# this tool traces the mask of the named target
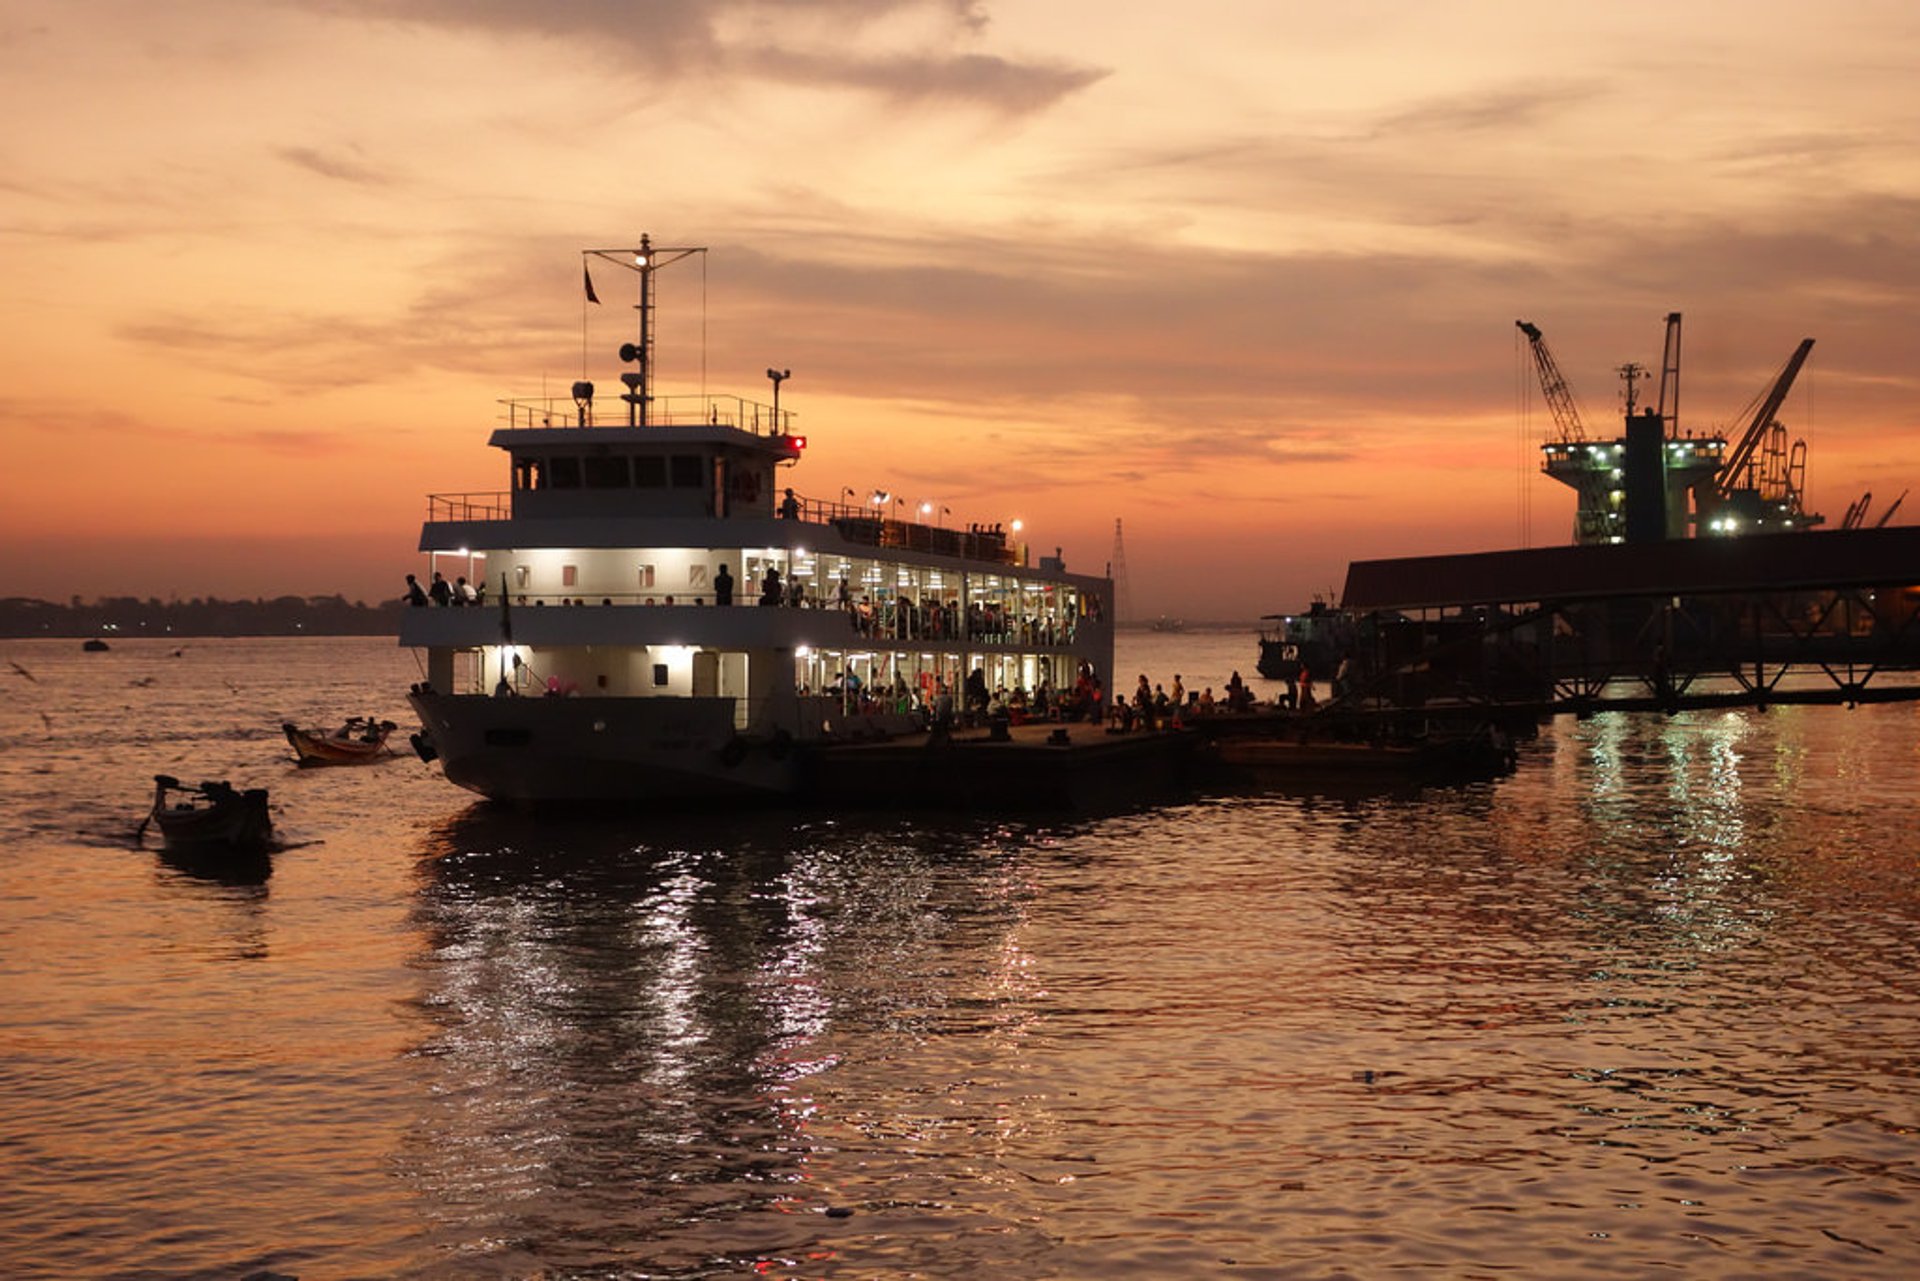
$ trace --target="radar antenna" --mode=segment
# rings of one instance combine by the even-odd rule
[[[689,256],[707,252],[705,247],[670,248],[653,246],[648,235],[643,234],[636,249],[588,249],[582,255],[598,258],[639,274],[640,280],[640,299],[635,309],[638,314],[638,341],[622,344],[618,352],[622,361],[637,367],[622,373],[621,380],[628,390],[620,397],[628,406],[628,426],[650,426],[654,369],[654,350],[653,313],[655,307],[652,276],[656,271]]]

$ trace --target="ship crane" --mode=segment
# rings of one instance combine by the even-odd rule
[[[1842,519],[1840,527],[1844,530],[1865,528],[1867,515],[1872,502],[1872,491],[1868,490],[1849,505]],[[1897,512],[1910,491],[1903,491],[1901,495],[1881,514],[1871,527],[1876,529],[1885,527]]]
[[[1728,510],[1712,522],[1712,527],[1729,533],[1743,520],[1766,524],[1769,516],[1790,528],[1820,523],[1822,518],[1803,512],[1806,442],[1798,439],[1788,444],[1786,428],[1775,419],[1815,341],[1811,338],[1803,339],[1763,398],[1744,431],[1714,477],[1715,507]],[[1864,518],[1864,507],[1856,520]]]
[[[1574,443],[1587,441],[1587,435],[1567,381],[1561,373],[1545,342],[1542,332],[1535,324],[1517,319],[1516,326],[1527,337],[1538,370],[1544,396],[1554,419],[1561,443]]]

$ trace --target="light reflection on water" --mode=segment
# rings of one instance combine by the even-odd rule
[[[270,877],[226,884],[108,840],[159,770],[204,747],[180,712],[152,712],[128,758],[103,769],[89,739],[123,718],[124,689],[52,653],[28,661],[60,694],[72,737],[0,754],[7,850],[0,888],[0,1255],[10,1275],[234,1276],[261,1266],[301,1275],[532,1276],[1344,1276],[1418,1267],[1446,1274],[1890,1275],[1913,1270],[1920,893],[1920,716],[1899,707],[1599,718],[1550,726],[1508,780],[1410,793],[1222,795],[1119,816],[1057,822],[791,816],[549,819],[467,805],[416,763],[303,774],[277,763],[272,728],[221,733],[210,769],[272,784],[281,830],[309,842],[274,857]],[[325,677],[266,642],[233,643],[203,688],[278,708]],[[8,749],[29,745],[43,722],[22,707],[0,713]],[[358,666],[409,679],[402,657],[368,647]],[[1123,669],[1172,670],[1149,652]]]

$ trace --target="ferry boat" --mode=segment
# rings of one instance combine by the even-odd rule
[[[1015,527],[902,519],[896,499],[836,485],[815,496],[792,480],[808,444],[778,400],[787,371],[770,370],[772,404],[727,395],[654,396],[654,273],[704,249],[655,247],[644,235],[636,249],[584,251],[583,265],[614,264],[633,272],[639,294],[637,339],[619,346],[621,391],[608,410],[584,378],[566,399],[509,400],[489,444],[505,453],[510,487],[503,492],[430,495],[419,545],[435,571],[483,585],[478,606],[407,608],[399,643],[425,651],[425,678],[408,697],[423,726],[414,746],[453,782],[492,798],[520,802],[595,800],[684,803],[791,797],[803,786],[807,757],[845,743],[922,734],[947,705],[964,710],[967,688],[1070,691],[1088,675],[1112,685],[1113,587],[1110,578],[1068,573],[1058,554],[1033,562]]]

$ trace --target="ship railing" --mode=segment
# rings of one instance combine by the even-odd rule
[[[790,434],[793,412],[736,396],[710,395],[683,395],[652,398],[647,417],[648,426],[729,426],[755,435],[776,436]],[[502,399],[504,421],[511,429],[629,426],[628,407],[617,400],[581,403],[569,397],[555,397]]]
[[[1069,613],[1028,613],[1010,608],[986,609],[974,617],[959,610],[956,598],[916,600],[896,595],[860,602],[850,609],[840,606],[828,595],[816,595],[810,589],[802,605],[784,604],[779,608],[840,612],[846,616],[849,639],[883,642],[967,642],[995,646],[1053,648],[1073,645],[1081,620]],[[718,606],[710,589],[699,593],[666,593],[658,590],[603,592],[509,592],[509,612],[553,608],[640,606],[668,609],[761,607],[754,594],[736,595],[730,606]],[[498,608],[497,582],[474,604],[435,606],[429,608]]]
[[[487,521],[501,521],[512,519],[512,496],[510,491],[495,491],[451,494],[428,494],[428,523]]]
[[[1006,533],[997,527],[951,528],[895,518],[889,505],[832,501],[796,497],[778,507],[784,517],[833,526],[847,541],[876,547],[922,551],[1006,565],[1023,564],[1021,549],[1009,543]]]

